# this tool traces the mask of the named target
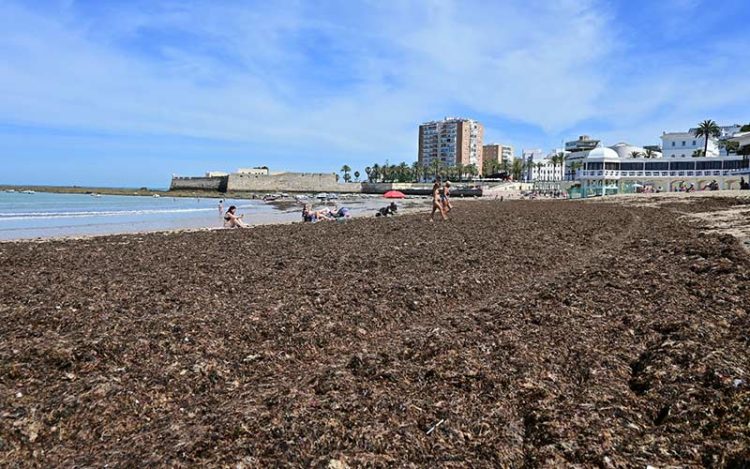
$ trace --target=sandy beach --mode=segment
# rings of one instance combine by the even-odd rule
[[[336,467],[532,467],[577,465],[605,467],[686,466],[740,467],[750,459],[750,259],[742,246],[750,205],[746,199],[725,195],[699,198],[611,198],[593,201],[457,201],[449,222],[430,224],[423,212],[386,219],[362,218],[350,222],[259,226],[254,229],[105,236],[87,239],[0,244],[0,466]]]

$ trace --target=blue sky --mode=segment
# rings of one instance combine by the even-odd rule
[[[187,175],[265,164],[277,170],[332,171],[346,164],[360,170],[373,163],[415,161],[418,123],[453,115],[477,118],[485,125],[485,140],[513,144],[518,154],[522,148],[550,149],[585,132],[610,144],[625,141],[642,145],[659,143],[661,131],[683,130],[708,117],[722,124],[750,122],[750,36],[745,31],[750,5],[746,0],[681,0],[604,2],[595,0],[421,1],[230,1],[0,0],[0,184],[61,184],[166,187],[171,174]]]

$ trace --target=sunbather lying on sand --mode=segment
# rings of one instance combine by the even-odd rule
[[[316,211],[311,208],[310,204],[305,204],[303,208],[302,215],[304,222],[315,222],[325,220],[329,220],[333,219],[331,211],[327,208],[322,209]]]

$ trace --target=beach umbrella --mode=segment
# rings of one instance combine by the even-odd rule
[[[390,199],[401,199],[405,198],[405,196],[402,192],[393,190],[386,192],[384,195],[385,198]]]

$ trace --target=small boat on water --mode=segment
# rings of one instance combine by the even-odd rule
[[[36,192],[32,190],[23,190],[25,191],[21,191],[21,193],[26,194],[35,194]]]
[[[335,200],[339,199],[339,198],[338,194],[334,193],[330,193],[327,195],[327,199],[330,200]]]
[[[316,198],[320,200],[324,200],[328,198],[328,194],[326,193],[318,193],[320,194],[316,194],[315,197]]]
[[[158,194],[153,194],[152,197],[156,198],[160,198],[160,195]]]
[[[7,193],[16,193],[16,190],[10,189],[4,191]]]

